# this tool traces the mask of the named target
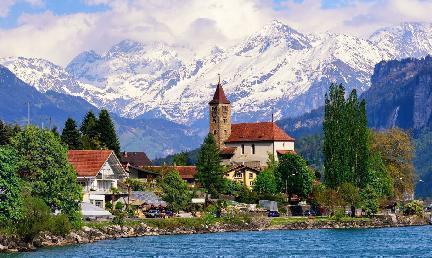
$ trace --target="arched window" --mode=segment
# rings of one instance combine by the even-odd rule
[[[213,134],[216,135],[217,134],[217,130],[214,130]]]
[[[255,146],[256,145],[252,144],[252,154],[255,154]]]

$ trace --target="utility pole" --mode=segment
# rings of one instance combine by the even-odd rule
[[[27,125],[30,125],[30,102],[27,102]]]

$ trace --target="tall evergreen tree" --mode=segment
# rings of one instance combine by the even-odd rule
[[[103,109],[99,114],[99,118],[97,121],[97,126],[99,138],[102,145],[109,149],[114,151],[119,158],[120,154],[120,144],[116,133],[114,124],[107,110]]]
[[[5,123],[1,120],[0,121],[0,145],[6,145],[10,143],[10,139],[12,135],[12,129]]]
[[[62,143],[66,145],[69,149],[74,150],[81,149],[82,146],[81,141],[81,136],[80,132],[77,127],[76,123],[72,118],[68,118],[65,123],[65,125],[62,131],[61,138]]]
[[[198,156],[198,160],[196,164],[197,170],[196,178],[203,187],[213,196],[217,195],[223,190],[224,186],[224,168],[221,164],[221,160],[219,154],[219,149],[216,143],[215,139],[213,135],[209,133],[201,146]],[[208,194],[205,199],[208,200]]]
[[[98,126],[98,122],[96,117],[92,111],[89,111],[85,116],[82,122],[80,129],[82,136],[81,140],[83,149],[99,149],[101,148],[101,144],[99,138]]]
[[[97,124],[98,122],[96,117],[92,111],[88,111],[85,116],[82,122],[80,129],[82,135],[86,135],[90,137],[91,138],[98,138],[98,128]]]

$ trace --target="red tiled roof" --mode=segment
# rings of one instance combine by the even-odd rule
[[[276,152],[281,155],[288,154],[297,154],[295,150],[277,150]]]
[[[220,151],[221,156],[222,155],[234,155],[236,148],[237,147],[226,147],[224,148]]]
[[[179,173],[182,179],[194,179],[195,176],[197,172],[196,166],[176,166],[175,168]]]
[[[260,122],[256,123],[249,123],[231,124],[231,134],[225,143],[234,142],[239,142],[262,141],[294,141],[294,139],[286,133],[279,127],[275,123],[271,122]]]
[[[223,89],[221,84],[219,82],[216,88],[213,99],[208,103],[211,104],[230,104],[230,103],[226,97]]]
[[[96,176],[102,167],[105,162],[113,152],[112,150],[68,150],[68,160],[72,165],[75,169],[79,177],[91,177]]]
[[[145,152],[121,152],[121,163],[128,163],[132,166],[136,167],[147,166],[151,165],[151,161],[147,156]]]
[[[174,166],[176,167],[170,166],[144,166],[143,169],[146,169],[151,171],[160,172],[164,168],[173,168],[177,171],[178,171],[182,179],[193,179],[196,173],[197,173],[196,166]]]

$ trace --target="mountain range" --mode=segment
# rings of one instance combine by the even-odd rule
[[[232,47],[225,49],[215,46],[206,56],[199,56],[187,46],[171,45],[160,42],[147,43],[125,40],[113,46],[105,53],[99,54],[94,51],[85,51],[77,56],[64,68],[42,59],[18,57],[1,58],[0,63],[8,68],[25,82],[44,92],[48,90],[81,97],[98,108],[105,108],[124,117],[131,118],[160,118],[201,129],[206,127],[207,102],[212,95],[220,73],[223,86],[233,106],[233,121],[255,121],[270,120],[273,112],[276,119],[297,116],[321,106],[323,102],[323,95],[331,82],[343,83],[349,89],[355,88],[362,93],[370,87],[370,80],[375,64],[383,60],[399,59],[407,57],[422,57],[432,52],[432,25],[421,23],[404,23],[397,26],[380,29],[371,35],[370,39],[363,39],[348,35],[327,33],[321,34],[312,34],[302,33],[276,20]]]
[[[56,92],[49,90],[42,93],[35,88],[29,85],[18,78],[8,69],[0,65],[0,109],[0,119],[12,123],[23,125],[28,123],[28,114],[30,114],[30,123],[42,127],[49,127],[57,126],[61,128],[67,118],[70,117],[80,122],[87,111],[99,112],[97,108],[80,97],[70,95]],[[194,148],[200,143],[199,139],[191,129],[163,119],[133,119],[123,118],[113,113],[112,115],[120,140],[123,149],[139,151],[145,150],[151,158],[162,157],[180,150],[185,150]]]
[[[23,83],[34,88],[31,95],[44,96],[44,106],[58,102],[66,103],[64,107],[57,107],[60,115],[48,115],[56,120],[56,125],[61,127],[67,113],[78,120],[86,110],[106,108],[113,113],[118,127],[122,148],[132,151],[147,151],[151,157],[160,157],[173,152],[196,148],[207,131],[208,102],[213,93],[219,74],[226,93],[232,104],[233,121],[264,121],[272,119],[272,113],[276,119],[297,117],[322,106],[324,94],[331,82],[343,83],[348,90],[355,88],[361,93],[369,89],[375,65],[383,60],[399,59],[407,57],[422,57],[432,52],[432,25],[423,23],[406,23],[378,30],[367,39],[341,34],[328,33],[318,34],[302,33],[279,21],[274,21],[245,39],[226,49],[216,46],[208,51],[207,55],[199,56],[191,47],[180,45],[169,45],[161,42],[143,43],[125,39],[102,54],[91,50],[79,54],[64,68],[47,60],[38,58],[16,57],[0,57],[0,64],[7,68]],[[305,130],[304,124],[311,123],[311,128],[315,128],[312,120],[299,120],[285,128],[290,130],[294,128]],[[18,114],[3,112],[10,122],[25,119],[25,110]],[[0,105],[0,110],[14,110],[10,107],[25,108],[24,100],[13,106]],[[39,115],[47,117],[51,108],[47,107]],[[13,97],[4,92],[5,99]],[[71,111],[72,107],[80,110]],[[15,100],[21,98],[16,94]]]

